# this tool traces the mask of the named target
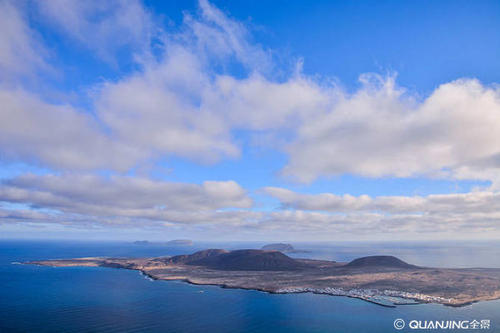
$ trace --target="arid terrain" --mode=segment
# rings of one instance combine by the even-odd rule
[[[500,299],[500,269],[488,268],[475,268],[451,269],[423,267],[412,265],[391,256],[374,256],[358,258],[348,263],[321,260],[303,259],[293,259],[277,251],[253,250],[241,250],[229,251],[217,249],[210,249],[186,255],[152,258],[106,258],[98,257],[34,261],[26,263],[58,267],[71,266],[97,266],[137,270],[154,279],[163,280],[182,280],[193,284],[208,285],[217,285],[228,288],[252,289],[274,293],[286,293],[309,292],[333,295],[355,297],[386,306],[413,301],[438,303],[453,306],[460,306],[483,300]]]

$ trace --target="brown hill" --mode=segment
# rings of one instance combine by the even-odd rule
[[[244,270],[267,271],[296,270],[303,269],[309,267],[308,265],[289,257],[278,251],[250,250],[236,250],[229,252],[224,250],[214,249],[197,252],[191,255],[181,256],[176,256],[168,259],[173,263],[182,263],[192,265],[202,266],[213,269],[222,270]]]
[[[224,253],[228,253],[228,251],[227,250],[219,249],[209,249],[205,250],[199,251],[189,255],[179,255],[164,259],[163,261],[166,263],[176,263],[189,264],[192,262],[198,261],[204,259],[215,256],[217,256]]]

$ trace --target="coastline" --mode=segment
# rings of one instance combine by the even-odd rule
[[[318,295],[325,295],[332,296],[353,298],[358,299],[372,303],[381,306],[391,308],[396,308],[396,305],[392,305],[386,304],[379,302],[370,299],[357,296],[328,294],[311,291],[287,292],[280,292],[269,290],[264,289],[247,287],[239,286],[231,286],[224,284],[218,284],[200,283],[193,281],[188,278],[178,278],[166,279],[158,278],[142,270],[138,270],[140,274],[147,277],[152,281],[178,281],[186,283],[191,285],[198,286],[214,286],[218,287],[222,289],[229,289],[250,290],[272,294],[276,295],[283,294],[291,294],[310,293]],[[416,304],[422,304],[425,302],[413,303]],[[406,305],[404,304],[396,304],[399,305]]]
[[[344,269],[345,264],[331,262],[308,260],[310,264],[318,265],[321,269],[316,268],[299,271],[257,271],[235,270],[216,270],[200,266],[171,263],[164,263],[162,258],[124,258],[89,257],[85,258],[41,260],[22,263],[44,266],[61,267],[81,266],[115,268],[135,270],[150,280],[175,280],[194,285],[216,286],[226,289],[235,289],[252,290],[275,294],[309,293],[333,296],[340,296],[359,299],[378,305],[391,308],[400,305],[410,305],[426,303],[433,303],[453,307],[464,307],[480,301],[500,299],[499,277],[492,278],[491,275],[499,276],[500,270],[484,269],[484,275],[473,274],[465,269],[461,271],[444,269],[416,267],[416,268],[383,270]],[[476,279],[473,288],[463,288],[453,294],[445,291],[451,283],[441,277],[450,277],[456,280],[465,278]],[[431,293],[425,293],[425,290],[435,290]],[[489,283],[489,287],[485,287],[485,283]],[[411,288],[406,290],[405,285]]]
[[[84,266],[77,266],[80,267],[98,267],[115,269],[134,270],[138,271],[140,275],[141,275],[153,282],[158,281],[178,281],[196,286],[214,286],[223,289],[228,289],[251,290],[275,295],[286,294],[291,294],[310,293],[318,295],[325,295],[339,297],[347,297],[362,300],[377,305],[389,308],[395,308],[399,305],[408,305],[409,303],[389,305],[365,297],[350,295],[345,295],[331,294],[314,291],[305,291],[287,292],[277,291],[260,288],[256,288],[240,286],[233,286],[225,284],[213,283],[200,283],[185,277],[160,278],[142,269],[132,269],[124,267],[115,267],[92,265],[93,266],[88,265]],[[14,262],[10,264],[34,265],[58,268],[62,266],[49,265],[38,263],[33,263],[29,262],[25,263]],[[429,302],[417,302],[411,304],[424,304]],[[71,267],[70,265],[65,267]]]
[[[141,269],[137,269],[141,274],[147,277],[152,281],[178,281],[197,286],[216,286],[222,289],[229,289],[252,290],[272,294],[291,294],[310,293],[318,295],[324,295],[340,297],[345,297],[358,299],[381,306],[391,308],[396,308],[397,306],[410,305],[429,304],[433,303],[451,307],[459,308],[467,306],[483,301],[487,301],[500,299],[500,294],[498,297],[485,299],[468,301],[460,303],[448,303],[442,302],[442,303],[426,301],[421,300],[417,298],[398,296],[404,299],[410,300],[415,302],[408,302],[402,303],[394,302],[391,304],[387,304],[362,296],[337,294],[321,292],[314,290],[292,291],[280,291],[241,286],[235,286],[219,283],[206,283],[198,282],[186,277],[160,278]],[[127,269],[126,267],[121,269]]]

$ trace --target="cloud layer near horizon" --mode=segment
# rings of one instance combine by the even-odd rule
[[[4,207],[0,216],[25,219],[43,214],[51,221],[112,221],[117,224],[134,220],[168,223],[211,223],[245,224],[247,228],[287,228],[293,230],[319,230],[328,226],[345,230],[427,230],[426,226],[437,225],[442,229],[475,225],[480,230],[497,230],[496,214],[491,207],[497,207],[500,164],[500,87],[486,86],[472,78],[463,78],[439,86],[427,96],[420,96],[397,85],[395,75],[362,74],[358,90],[347,91],[337,84],[305,75],[298,60],[281,76],[277,75],[273,52],[254,42],[248,28],[205,0],[200,0],[198,13],[185,15],[182,25],[172,32],[139,1],[95,2],[52,1],[39,3],[35,12],[38,18],[112,66],[121,67],[117,54],[125,54],[135,67],[125,75],[103,80],[89,88],[90,108],[74,105],[69,98],[50,98],[32,82],[41,80],[37,73],[46,72],[58,74],[52,60],[55,56],[28,20],[25,6],[11,1],[0,2],[0,148],[2,160],[13,162],[20,161],[49,168],[61,175],[43,176],[27,175],[2,182],[0,202],[31,205],[34,210],[14,211]],[[280,171],[282,177],[305,183],[346,174],[368,177],[420,177],[483,180],[493,183],[487,191],[455,195],[420,197],[338,197],[332,194],[304,195],[277,188],[266,188],[266,193],[280,200],[285,210],[261,213],[251,210],[252,201],[244,189],[234,181],[193,184],[174,184],[148,179],[134,179],[123,176],[129,171],[173,155],[206,165],[240,157],[243,144],[235,135],[236,130],[249,133],[253,144],[264,144],[287,154],[289,162]],[[94,171],[117,172],[120,176],[108,179],[95,176]]]
[[[431,232],[435,234],[465,232],[473,233],[498,232],[500,228],[496,222],[500,216],[500,193],[490,191],[422,196],[382,196],[373,198],[365,195],[356,197],[346,194],[341,196],[329,193],[317,194],[302,194],[281,188],[268,187],[261,190],[280,201],[281,209],[273,211],[255,211],[254,202],[243,188],[233,181],[207,181],[200,185],[149,180],[145,178],[117,177],[107,178],[91,175],[38,175],[28,174],[4,181],[0,189],[0,202],[23,205],[23,209],[10,210],[8,205],[0,206],[0,215],[4,222],[55,223],[72,226],[135,227],[139,226],[162,227],[181,225],[189,227],[195,225],[210,229],[219,228],[257,234],[261,232],[279,232],[283,234],[301,234],[305,236],[316,235],[320,229],[323,236],[355,233],[361,236],[388,233],[402,233],[413,235]]]

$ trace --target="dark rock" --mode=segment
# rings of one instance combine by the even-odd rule
[[[190,264],[190,263],[208,258],[220,255],[228,252],[227,250],[219,249],[209,249],[205,250],[199,251],[189,255],[179,255],[171,257],[166,259],[165,262],[174,263]]]
[[[418,268],[418,266],[412,265],[405,262],[393,256],[366,256],[368,257],[363,257],[355,259],[348,263],[345,267],[359,268],[368,267],[383,267],[398,268],[402,268],[413,269]]]
[[[224,270],[244,270],[267,271],[277,271],[298,270],[308,268],[308,265],[297,260],[291,258],[280,252],[276,251],[252,250],[236,250],[229,252],[223,253],[216,255],[207,256],[201,259],[188,262],[187,264],[203,266],[213,269]]]

